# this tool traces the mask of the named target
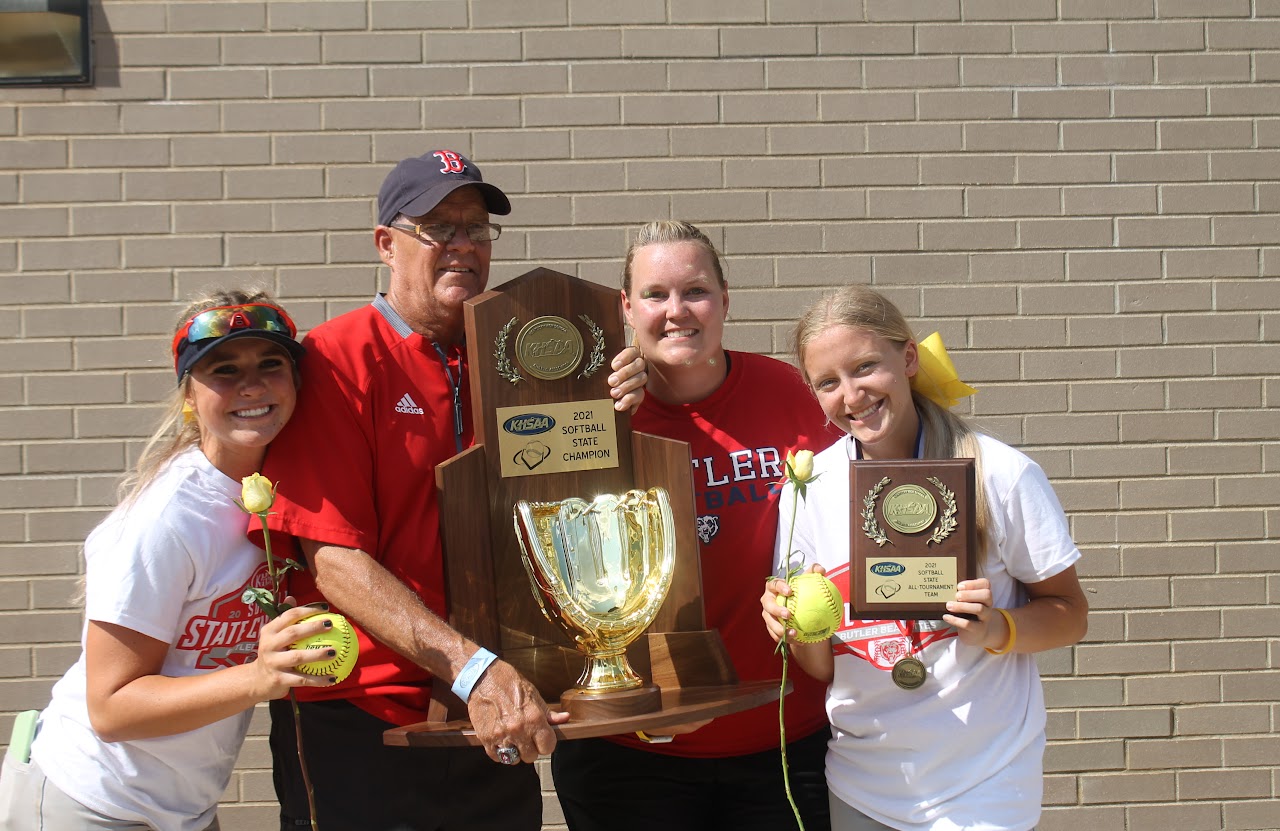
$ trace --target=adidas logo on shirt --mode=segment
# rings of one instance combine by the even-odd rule
[[[394,410],[401,413],[424,415],[424,410],[416,404],[407,392],[398,402]]]

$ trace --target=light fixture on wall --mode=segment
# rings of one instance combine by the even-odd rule
[[[0,85],[72,86],[92,84],[90,0],[0,0]]]

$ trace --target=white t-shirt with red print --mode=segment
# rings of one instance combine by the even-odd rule
[[[234,502],[242,486],[215,468],[196,447],[179,454],[130,504],[117,508],[88,536],[85,546],[87,581],[86,619],[122,626],[171,645],[159,674],[178,678],[254,661],[259,633],[267,615],[241,599],[248,587],[270,587],[263,552],[244,537],[245,515]],[[149,824],[165,831],[194,831],[208,826],[230,778],[251,717],[251,710],[192,731],[159,738],[103,743],[91,728],[87,709],[84,653],[53,689],[51,703],[43,713],[31,756],[51,782],[75,800],[109,817]]]
[[[845,620],[832,641],[836,671],[827,696],[827,711],[834,730],[827,761],[828,786],[838,798],[875,820],[901,831],[1021,831],[1035,827],[1041,811],[1045,712],[1035,657],[1025,654],[990,655],[982,648],[961,644],[954,630],[941,621],[850,620],[847,603]],[[1024,454],[990,437],[980,436],[984,481],[990,513],[989,541],[978,572],[990,580],[996,607],[1013,608],[1027,603],[1022,585],[1043,581],[1071,567],[1081,555],[1070,537],[1065,515],[1042,469]],[[849,594],[850,518],[849,465],[854,445],[848,436],[815,457],[815,482],[798,508],[792,551],[822,565],[846,599]],[[927,681],[917,690],[903,690],[891,680],[892,664],[911,653],[927,666]],[[793,493],[788,486],[782,497],[778,549],[784,548]]]

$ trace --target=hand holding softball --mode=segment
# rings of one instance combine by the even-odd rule
[[[331,683],[328,677],[300,674],[298,669],[300,662],[332,660],[327,656],[329,649],[320,647],[299,651],[292,648],[296,641],[319,635],[327,630],[322,620],[314,619],[317,609],[306,607],[294,607],[264,624],[260,632],[256,660],[246,667],[257,673],[257,700],[270,700],[284,696],[294,686],[327,686]],[[294,598],[286,598],[286,602],[292,604]]]
[[[762,615],[770,635],[776,643],[786,632],[789,639],[804,643],[823,642],[833,634],[843,619],[843,601],[837,589],[825,576],[822,566],[814,565],[805,573],[786,581],[776,577],[770,578],[761,597]]]
[[[292,644],[290,649],[310,652],[321,651],[321,657],[298,665],[296,669],[301,673],[326,679],[334,679],[331,683],[340,683],[350,675],[356,664],[359,652],[357,636],[349,621],[339,613],[319,612],[313,609],[311,614],[302,619],[302,623],[317,623],[322,627],[320,631],[302,638]]]
[[[786,582],[780,578],[770,577],[766,582],[765,590],[760,599],[762,610],[762,616],[769,634],[775,643],[781,640],[787,632],[788,624],[786,618],[790,615],[785,606],[786,596],[790,592],[790,588]]]
[[[833,583],[823,574],[816,571],[811,571],[789,579],[790,592],[785,601],[792,625],[795,639],[801,643],[817,643],[828,640],[836,631],[843,619],[843,599]]]

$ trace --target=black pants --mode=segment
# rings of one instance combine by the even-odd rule
[[[393,726],[344,701],[300,703],[304,750],[315,796],[318,825],[326,831],[539,831],[542,823],[542,800],[539,778],[533,765],[502,766],[490,760],[481,748],[406,748],[384,746],[381,733]],[[309,810],[297,756],[292,709],[288,699],[270,702],[272,720],[270,743],[273,755],[275,789],[281,804],[281,831],[309,828]]]
[[[722,758],[683,758],[628,748],[599,738],[560,742],[551,760],[555,785],[570,831],[652,831],[703,831],[720,828],[742,831],[789,831],[798,828],[784,790],[779,750]],[[829,731],[825,728],[810,736],[788,743],[791,789],[807,831],[830,831],[828,796],[824,768]]]

